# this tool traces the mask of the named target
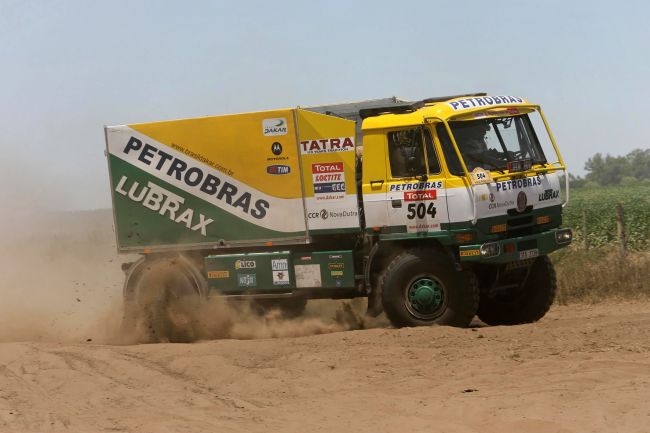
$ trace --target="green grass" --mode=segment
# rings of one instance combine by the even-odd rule
[[[587,237],[590,247],[602,247],[617,242],[616,205],[619,201],[623,205],[628,249],[640,251],[650,249],[650,185],[596,187],[577,189],[572,189],[569,205],[564,209],[563,220],[563,225],[574,228],[575,244],[581,243],[585,235],[582,219],[582,210],[586,209],[587,219]]]

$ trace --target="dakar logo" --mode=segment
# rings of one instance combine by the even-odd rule
[[[263,127],[263,136],[276,136],[285,135],[288,133],[287,120],[284,118],[274,118],[272,119],[263,119],[262,125]]]

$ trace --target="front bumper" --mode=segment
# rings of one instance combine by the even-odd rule
[[[464,245],[459,247],[460,260],[463,262],[500,263],[505,263],[528,259],[549,254],[554,251],[571,244],[572,235],[571,230],[566,228],[559,228],[532,235],[510,238],[482,244]]]

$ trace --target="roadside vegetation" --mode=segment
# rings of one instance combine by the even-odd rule
[[[558,251],[552,255],[556,268],[558,280],[557,303],[564,304],[574,302],[598,302],[613,299],[634,299],[650,297],[650,183],[640,182],[632,185],[594,185],[572,189],[569,205],[565,208],[563,225],[574,228],[574,242],[569,248]],[[625,235],[625,252],[618,236],[616,217],[616,206],[618,202],[623,206]]]

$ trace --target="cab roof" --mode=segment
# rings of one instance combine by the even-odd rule
[[[370,130],[374,129],[416,125],[424,123],[426,119],[433,119],[448,120],[458,117],[484,117],[496,115],[505,116],[519,113],[518,107],[533,108],[537,106],[531,104],[525,99],[518,97],[503,95],[490,96],[484,93],[467,94],[447,97],[431,98],[418,102],[397,107],[374,108],[369,110],[361,110],[360,115],[363,119],[362,130]]]

